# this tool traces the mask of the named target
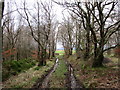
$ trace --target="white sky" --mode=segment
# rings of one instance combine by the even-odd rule
[[[53,2],[52,5],[53,3],[53,13],[57,14],[56,15],[56,19],[60,22],[62,22],[63,15],[61,14],[64,13],[66,16],[67,14],[67,13],[62,6],[58,5],[57,4]],[[5,8],[4,13],[5,15],[8,8],[7,5],[8,2],[11,2],[12,6],[11,4],[10,9],[11,11],[16,10],[16,8],[15,1],[18,7],[17,8],[21,7],[20,8],[22,7],[21,2],[21,1],[25,1],[23,0],[5,0],[5,6],[4,10]],[[24,0],[28,3],[27,4],[28,7],[26,8],[33,8],[35,1],[40,1],[38,0]],[[63,48],[62,44],[61,43],[57,43],[57,49],[62,48]],[[18,11],[12,13],[14,16],[19,15],[17,12]],[[18,20],[17,16],[15,22],[17,24],[18,23],[17,18]],[[46,2],[50,0],[40,0],[42,1],[46,1]],[[63,1],[61,0],[56,0],[59,1]],[[65,12],[63,12],[63,11],[64,11]],[[33,13],[34,13],[34,12],[33,11]],[[16,25],[16,26],[17,26],[18,25]]]
[[[53,11],[56,15],[56,19],[60,22],[62,22],[63,15],[62,14],[62,13],[66,14],[63,16],[67,16],[68,14],[66,10],[65,11],[64,8],[62,6],[58,5],[57,4],[53,2]],[[12,6],[9,8],[15,10],[16,8],[16,6],[14,2],[16,2],[18,6],[18,8],[21,7],[21,1],[24,1],[22,0],[5,0],[6,4],[5,2],[5,9],[4,13],[6,13],[7,7],[7,2],[12,2]],[[30,8],[34,6],[35,1],[40,1],[38,0],[24,0],[27,2],[27,6],[29,6],[26,8]],[[57,43],[57,48],[62,48],[62,47],[61,43]],[[54,0],[58,2],[60,1],[61,2],[65,0]],[[46,1],[46,2],[51,0],[40,0],[42,1]],[[67,0],[65,1],[70,1],[71,2],[75,0]],[[14,12],[14,15],[18,14],[16,13],[18,12]],[[85,1],[91,1],[89,0],[84,0]],[[79,1],[83,1],[83,0],[79,0]],[[16,22],[17,24],[17,19]],[[64,12],[62,11],[64,10]],[[93,1],[94,1],[95,0],[93,0]],[[34,13],[34,12],[33,11],[33,13]]]
[[[63,15],[62,16],[62,11],[64,11],[65,16],[66,14],[66,12],[62,6],[58,5],[57,4],[53,2],[53,10],[57,17],[57,20],[62,21]],[[5,12],[3,13],[6,13],[7,6],[7,2],[12,2],[12,7],[10,8],[15,10],[16,8],[16,6],[14,2],[16,2],[18,7],[20,6],[21,8],[21,1],[24,1],[22,0],[5,0],[6,4],[5,2]],[[27,2],[27,6],[29,6],[26,8],[32,8],[34,5],[35,1],[40,1],[38,0],[24,0]],[[51,0],[40,0],[42,1],[46,1],[46,2]],[[59,1],[63,1],[61,0],[56,0]],[[15,12],[14,11],[14,13],[15,13]]]

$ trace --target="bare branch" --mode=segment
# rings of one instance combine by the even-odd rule
[[[107,51],[111,49],[113,49],[119,46],[118,43],[117,45],[110,47],[104,50],[103,51],[103,52]]]

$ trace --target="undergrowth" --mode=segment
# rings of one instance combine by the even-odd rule
[[[4,61],[2,65],[3,66],[2,69],[2,79],[3,81],[7,80],[10,76],[15,75],[17,75],[19,73],[29,69],[30,68],[36,65],[36,61],[34,60],[28,59],[24,59],[22,60],[17,60],[19,61],[16,60]]]

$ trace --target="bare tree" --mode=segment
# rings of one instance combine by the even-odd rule
[[[55,31],[57,26],[58,26],[57,22],[55,23],[52,24],[53,29],[52,27],[51,32],[49,38],[49,47],[48,45],[49,51],[49,58],[51,58],[55,57],[56,46],[57,38],[56,36],[57,32]]]
[[[43,14],[44,12],[43,16],[44,14],[43,18],[45,19],[43,19],[46,24],[46,33],[47,39],[46,40],[46,44],[48,44],[47,47],[48,45],[48,49],[49,53],[47,54],[49,54],[48,57],[51,58],[54,56],[54,51],[55,53],[54,46],[55,42],[54,44],[55,40],[54,38],[55,36],[55,32],[54,34],[55,30],[54,23],[56,21],[53,22],[55,15],[52,10],[53,10],[53,6],[51,1],[47,2],[42,3],[41,1],[41,4],[43,8]]]
[[[1,23],[3,14],[4,6],[4,0],[1,1],[3,2],[0,2],[0,59],[2,62],[2,48],[3,44],[2,46],[3,40],[2,42],[3,38],[3,32]]]
[[[4,17],[4,18],[3,22],[4,20],[3,24],[4,34],[4,40],[6,41],[5,45],[3,42],[4,46],[4,51],[9,49],[13,50],[11,49],[14,49],[17,42],[18,36],[20,32],[20,29],[15,30],[15,27],[14,18],[11,13],[8,12],[10,12],[10,8],[8,7],[10,7],[10,3],[8,1],[7,6],[8,11],[7,9],[8,14],[5,16]],[[14,55],[11,55],[11,58],[7,57],[8,60],[8,58],[12,60],[16,58],[15,57]]]
[[[2,56],[2,52],[3,40],[2,42],[3,38],[3,34],[2,25],[1,24],[3,15],[4,5],[4,0],[3,1],[2,3],[0,0],[0,73],[1,75],[2,67],[2,63],[1,63],[3,59]],[[2,79],[0,77],[0,82],[2,82]],[[0,83],[0,90],[2,86]]]
[[[37,18],[32,17],[36,20],[37,23],[37,27],[36,27],[37,28],[37,37],[36,37],[36,34],[34,33],[35,31],[34,31],[34,28],[32,26],[30,22],[30,19],[28,15],[28,13],[26,9],[26,3],[24,2],[24,12],[25,12],[26,18],[25,18],[27,20],[29,27],[31,31],[31,34],[34,39],[38,43],[38,55],[37,55],[38,56],[38,60],[39,60],[39,67],[40,65],[44,65],[45,63],[46,48],[44,48],[44,45],[41,44],[41,42],[43,42],[43,40],[42,41],[40,40],[41,39],[41,37],[43,38],[45,36],[43,32],[40,31],[40,3],[39,2],[37,2]],[[42,26],[42,29],[45,30],[45,25],[44,26]],[[41,33],[43,34],[42,36],[41,36]],[[46,38],[48,38],[47,36]],[[46,44],[44,43],[44,44]],[[43,36],[44,35],[44,36]],[[43,36],[43,37],[42,36]],[[41,51],[41,52],[40,52]]]
[[[72,23],[72,19],[71,21],[69,17],[67,20],[65,18],[63,24],[60,24],[62,25],[58,28],[60,29],[59,34],[61,35],[59,35],[63,45],[65,52],[66,55],[68,56],[72,55],[72,53],[75,43],[74,45],[75,41],[75,36],[74,27]]]
[[[83,26],[86,31],[86,38],[87,42],[86,49],[87,47],[86,51],[87,50],[86,52],[89,52],[89,48],[90,38],[91,38],[94,48],[93,53],[94,57],[93,61],[93,65],[91,66],[96,67],[102,66],[102,62],[104,58],[104,57],[103,53],[108,50],[116,47],[117,46],[119,45],[117,44],[113,46],[112,44],[112,47],[106,48],[105,49],[105,44],[107,43],[109,39],[115,32],[119,31],[120,24],[120,20],[116,21],[114,16],[115,16],[114,12],[113,12],[116,6],[117,2],[113,1],[105,0],[107,1],[95,2],[80,2],[76,1],[72,3],[65,1],[65,3],[61,4],[62,3],[57,3],[65,6],[67,7],[67,8],[79,17],[81,18],[83,25]],[[110,19],[112,15],[113,19]],[[109,10],[108,8],[109,5]]]
[[[93,12],[90,8],[86,8],[91,12],[99,26],[100,27],[96,29],[99,31],[99,36],[100,36],[97,40],[97,35],[98,34],[94,35],[95,31],[94,32],[92,28],[91,27],[91,32],[93,36],[94,40],[94,58],[93,67],[100,66],[102,65],[103,57],[104,59],[103,53],[108,50],[112,48],[114,48],[119,45],[117,44],[114,46],[104,49],[105,44],[107,43],[109,39],[115,32],[119,31],[120,23],[120,21],[114,21],[114,23],[111,22],[108,26],[107,26],[106,22],[107,24],[107,19],[109,19],[110,15],[114,14],[111,12],[113,11],[115,7],[117,2],[112,2],[114,1],[108,2],[106,0],[105,4],[102,2],[98,2],[96,3],[96,7],[98,11],[99,19],[96,17],[95,13],[93,13]],[[111,7],[107,12],[107,13],[104,12],[105,6],[108,6],[106,5],[111,5]],[[100,45],[97,45],[98,44]]]
[[[35,13],[33,14],[28,10],[26,6],[26,4],[25,0],[23,4],[24,8],[24,15],[21,14],[19,10],[18,11],[21,16],[27,21],[29,28],[31,32],[31,34],[35,41],[37,42],[38,46],[38,51],[37,49],[38,53],[37,56],[39,61],[39,65],[44,65],[46,64],[47,54],[47,49],[49,49],[49,58],[50,56],[50,52],[51,54],[50,48],[51,44],[50,46],[51,42],[50,44],[50,39],[49,39],[53,29],[53,33],[54,32],[52,23],[53,21],[52,22],[54,15],[52,13],[52,3],[50,2],[49,4],[45,2],[40,1],[40,2],[37,1],[34,6]]]

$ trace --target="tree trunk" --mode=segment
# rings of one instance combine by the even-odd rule
[[[51,57],[51,58],[55,57],[55,52],[56,48],[55,45],[56,45],[54,41],[54,40],[53,38],[52,44]]]
[[[101,54],[96,57],[94,57],[94,61],[92,67],[102,67],[104,65],[102,63],[104,59],[103,53]]]
[[[2,61],[2,52],[3,40],[3,32],[1,23],[3,14],[4,6],[4,0],[2,0],[0,3],[0,61]],[[3,1],[3,2],[2,3],[2,1]]]
[[[37,57],[39,62],[38,66],[42,66],[42,61],[40,57],[41,53],[40,55],[40,45],[38,45],[38,50]]]
[[[97,49],[96,51],[95,49],[94,56],[92,67],[102,67],[104,65],[102,63],[104,59],[104,56],[102,51],[99,50],[101,49]],[[100,52],[100,53],[99,54],[99,52]]]
[[[72,55],[72,52],[73,48],[70,48],[70,52],[69,55]]]
[[[52,58],[51,57],[51,49],[50,40],[49,43],[49,48],[48,59]]]
[[[52,45],[51,56],[51,58],[55,57],[55,52],[54,45]]]
[[[52,51],[52,58],[55,57],[55,51]]]
[[[79,59],[81,54],[80,52],[81,52],[80,44],[80,40],[78,40],[78,42],[76,44],[76,53],[77,59]]]
[[[0,62],[2,59],[2,35],[3,37],[2,30],[1,23],[2,15],[1,14],[2,10],[1,9],[2,5],[1,5],[0,6]],[[0,5],[1,3],[0,1]]]
[[[42,65],[45,66],[46,64],[46,53],[47,55],[46,49],[42,49]]]
[[[45,66],[46,64],[46,49],[41,49],[40,56],[38,56],[39,58],[39,62],[38,66]]]
[[[84,56],[84,60],[87,60],[89,56],[90,50],[90,40],[89,31],[87,31],[86,38],[87,38],[86,41],[87,39],[86,43],[86,47]]]

